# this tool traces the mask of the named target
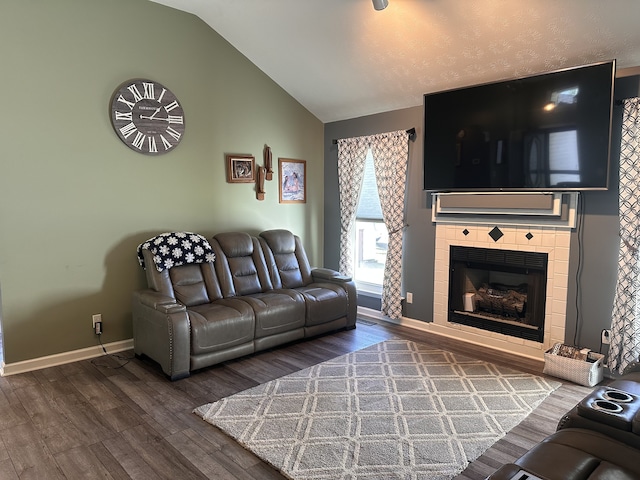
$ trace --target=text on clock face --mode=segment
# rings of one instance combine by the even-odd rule
[[[165,87],[155,88],[159,85],[149,82],[138,82],[129,85],[122,89],[116,100],[117,108],[114,112],[115,125],[122,138],[140,151],[146,151],[150,153],[158,153],[158,147],[166,151],[172,148],[180,141],[184,122],[183,110],[173,95]]]

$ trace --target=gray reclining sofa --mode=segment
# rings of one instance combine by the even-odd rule
[[[357,296],[354,281],[330,269],[311,268],[300,239],[288,230],[269,230],[256,237],[243,232],[220,233],[208,241],[215,258],[214,262],[188,263],[159,270],[154,265],[154,254],[147,248],[138,248],[139,255],[145,268],[148,288],[133,293],[133,330],[135,355],[148,357],[160,364],[163,371],[173,380],[189,376],[192,371],[293,341],[337,330],[356,328]]]

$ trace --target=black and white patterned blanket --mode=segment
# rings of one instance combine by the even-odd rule
[[[153,259],[156,267],[159,272],[173,267],[187,264],[213,262],[216,258],[211,246],[204,236],[190,232],[167,232],[151,238],[138,246],[137,251],[138,260],[141,266],[146,269],[144,258],[142,252],[145,249],[150,251],[153,255]]]

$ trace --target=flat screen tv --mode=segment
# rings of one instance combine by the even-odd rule
[[[424,189],[430,191],[561,191],[604,190],[608,189],[610,139],[612,116],[615,60],[521,78],[428,94],[424,95]]]

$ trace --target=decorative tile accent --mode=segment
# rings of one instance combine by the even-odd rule
[[[465,228],[462,232],[466,237],[469,233],[470,233],[468,229]]]
[[[504,236],[503,232],[496,226],[489,232],[489,236],[496,242],[501,238]]]
[[[529,240],[530,240],[534,237],[532,233],[530,232],[526,234],[526,238]]]

